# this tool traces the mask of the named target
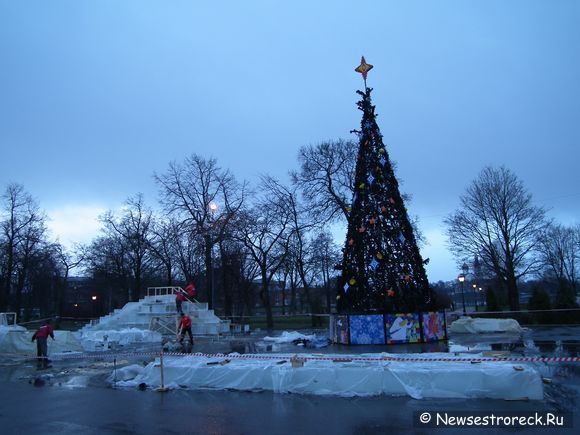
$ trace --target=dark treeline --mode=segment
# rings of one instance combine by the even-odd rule
[[[328,230],[329,224],[346,222],[353,193],[353,176],[358,144],[346,141],[335,141],[301,148],[298,158],[298,170],[291,172],[291,183],[287,185],[269,176],[263,176],[255,187],[236,180],[230,171],[219,166],[216,160],[193,155],[180,162],[171,162],[164,171],[153,175],[161,193],[158,202],[148,203],[141,193],[130,196],[118,211],[109,211],[101,216],[102,231],[91,243],[67,249],[52,239],[46,227],[46,217],[37,201],[19,184],[5,185],[0,202],[0,311],[17,311],[21,320],[62,314],[66,307],[65,295],[71,286],[70,272],[84,275],[91,286],[98,290],[102,310],[106,312],[145,295],[147,287],[181,285],[194,280],[200,298],[224,316],[249,316],[259,311],[267,316],[269,327],[273,326],[275,313],[330,312],[335,304],[335,265],[341,261],[341,250]],[[480,177],[462,198],[462,208],[447,219],[450,248],[460,262],[469,262],[472,281],[495,283],[499,297],[506,297],[506,306],[519,307],[519,288],[526,279],[537,278],[537,294],[530,304],[537,304],[546,292],[550,308],[575,306],[580,239],[578,227],[565,227],[547,220],[542,209],[534,207],[520,182],[508,170],[487,168],[489,181]],[[480,184],[499,191],[511,185],[520,200],[517,207],[497,201],[485,205],[486,214],[476,210]],[[492,206],[509,218],[507,223],[500,220],[494,229]],[[440,288],[441,306],[450,305]],[[480,228],[492,229],[490,233],[478,233]],[[505,171],[510,177],[495,179]],[[512,235],[512,228],[517,228],[521,231]]]

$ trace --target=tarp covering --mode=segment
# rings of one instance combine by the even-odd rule
[[[404,361],[365,361],[349,360],[347,355],[333,356],[341,361],[307,359],[312,355],[300,354],[306,358],[302,367],[293,367],[290,361],[292,355],[278,355],[274,359],[270,353],[262,359],[254,354],[250,358],[226,356],[217,358],[197,355],[164,358],[164,379],[166,388],[180,388],[253,391],[269,390],[279,393],[290,393],[341,396],[345,397],[385,395],[396,396],[407,395],[416,399],[427,398],[478,398],[543,400],[543,387],[541,377],[533,366],[503,362],[484,362],[480,363],[437,361],[414,362]],[[116,375],[126,381],[116,382],[118,386],[135,387],[143,383],[152,388],[160,387],[160,364],[159,359],[142,368],[131,367],[130,372]],[[429,354],[430,358],[446,358],[449,354]],[[383,354],[355,355],[380,359]],[[133,379],[126,378],[136,373]]]
[[[113,343],[123,346],[128,344],[137,343],[161,343],[162,338],[160,333],[154,331],[135,328],[126,328],[119,330],[100,330],[94,331],[88,330],[81,333],[80,340],[83,348],[88,351],[98,350],[102,348],[108,348],[108,344]]]
[[[449,328],[450,332],[459,334],[464,333],[493,333],[497,332],[518,333],[522,332],[522,329],[518,322],[514,319],[475,318],[467,316],[460,318],[452,323]]]
[[[305,335],[300,333],[296,331],[289,332],[284,330],[280,336],[276,337],[265,336],[262,340],[281,344],[284,343],[291,343],[298,340],[305,340],[312,341],[317,337],[314,335]]]
[[[7,353],[36,354],[36,343],[31,341],[33,332],[19,326],[12,326],[8,327],[0,326],[0,352]],[[50,337],[48,340],[48,354],[51,354],[83,350],[78,339],[70,331],[54,330],[55,339],[54,342]]]

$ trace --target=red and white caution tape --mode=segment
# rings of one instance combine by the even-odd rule
[[[426,357],[396,356],[365,357],[349,356],[342,357],[338,356],[331,356],[327,357],[296,354],[291,355],[285,354],[274,354],[270,355],[258,354],[237,354],[203,353],[163,352],[164,357],[184,357],[219,358],[250,360],[274,360],[278,361],[292,358],[304,361],[330,361],[338,363],[359,362],[458,362],[472,363],[493,362],[529,362],[552,363],[575,363],[580,362],[580,357],[496,357],[444,357],[432,358]],[[112,353],[108,352],[96,353],[82,353],[60,354],[48,356],[53,360],[92,359],[112,359],[124,357],[143,357],[154,358],[160,356],[160,352],[150,352],[130,352]],[[3,356],[35,358],[37,356],[4,353]]]

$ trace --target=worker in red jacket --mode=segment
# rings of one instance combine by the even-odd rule
[[[37,364],[38,368],[48,368],[47,341],[49,335],[54,341],[54,331],[49,318],[33,335],[32,338],[33,343],[36,339],[37,345]]]
[[[193,341],[192,332],[191,328],[192,324],[191,318],[187,315],[181,312],[181,317],[178,326],[178,331],[177,335],[179,336],[179,342],[183,345],[183,340],[187,332],[189,336],[190,345],[194,346],[193,345]]]
[[[197,295],[196,289],[194,284],[193,282],[189,282],[189,283],[185,289],[185,290],[187,294],[187,298],[192,302],[194,302],[194,300]]]
[[[183,313],[182,306],[183,302],[187,299],[182,291],[177,291],[176,294],[176,300],[175,298],[176,304],[176,308],[178,313]]]

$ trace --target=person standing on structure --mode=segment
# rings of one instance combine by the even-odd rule
[[[186,334],[190,335],[189,336],[189,340],[191,347],[194,344],[193,339],[191,327],[192,326],[192,322],[191,318],[187,315],[181,312],[181,317],[178,325],[178,329],[177,334],[179,338],[179,342],[183,345],[183,341]]]
[[[175,298],[176,304],[176,308],[178,313],[183,313],[182,305],[186,298],[184,294],[181,290],[180,290],[176,292],[176,300]]]
[[[54,331],[49,318],[33,335],[32,338],[33,343],[36,339],[37,345],[37,366],[40,370],[40,368],[48,368],[48,359],[47,344],[47,340],[49,336],[54,340]]]
[[[187,299],[191,302],[193,303],[197,294],[195,286],[193,282],[188,282],[190,283],[186,286],[185,291],[187,294]]]

